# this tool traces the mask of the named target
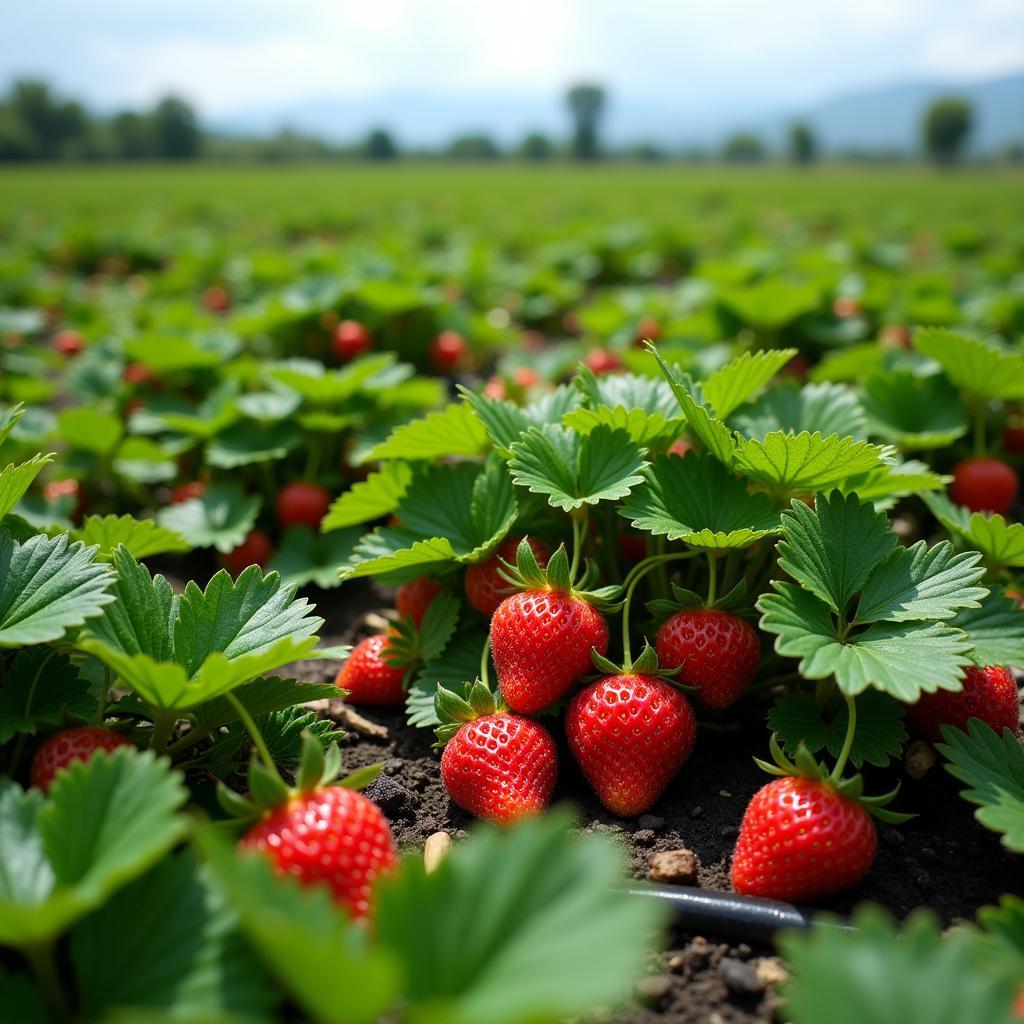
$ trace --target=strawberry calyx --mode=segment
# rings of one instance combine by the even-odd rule
[[[535,553],[525,536],[517,548],[515,566],[502,559],[498,572],[503,579],[519,590],[552,590],[565,593],[588,602],[602,611],[614,611],[621,602],[622,590],[620,586],[593,587],[599,571],[592,559],[586,559],[579,580],[574,579],[565,545],[561,544],[548,561],[547,566],[543,568],[539,565]]]
[[[769,748],[773,761],[769,762],[755,757],[754,761],[762,770],[776,777],[790,777],[803,778],[829,788],[843,798],[859,804],[874,817],[888,824],[900,824],[911,819],[917,815],[888,810],[888,806],[899,793],[900,783],[887,793],[875,796],[865,796],[863,778],[858,774],[845,778],[835,779],[824,764],[818,762],[802,741],[798,746],[795,756],[791,759],[786,755],[779,744],[777,734],[772,733]]]
[[[747,585],[745,580],[741,580],[725,594],[710,601],[694,592],[683,588],[673,583],[671,587],[673,598],[656,599],[647,603],[646,607],[659,621],[664,620],[681,611],[706,610],[716,610],[734,612],[746,606]]]
[[[659,678],[671,685],[682,693],[695,693],[697,688],[679,683],[674,677],[678,674],[679,666],[672,668],[661,668],[656,651],[645,638],[643,650],[637,659],[633,660],[627,655],[619,666],[592,647],[591,660],[596,670],[602,675],[606,676],[610,675],[615,676],[632,674]]]
[[[496,696],[482,680],[478,678],[469,689],[465,698],[439,684],[435,697],[435,711],[441,724],[434,730],[438,741],[434,749],[442,747],[467,723],[508,710],[500,695]]]
[[[380,763],[360,768],[341,779],[342,757],[338,743],[333,743],[325,750],[319,740],[307,729],[301,733],[302,744],[295,785],[289,787],[274,766],[264,762],[254,751],[248,774],[249,795],[244,797],[219,782],[217,789],[218,803],[231,819],[240,824],[251,823],[292,800],[321,788],[334,785],[355,789],[361,789],[373,782],[384,765]]]

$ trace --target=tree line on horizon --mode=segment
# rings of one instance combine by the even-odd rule
[[[270,161],[325,160],[341,158],[390,161],[405,157],[484,161],[514,158],[527,161],[623,159],[654,162],[673,158],[694,161],[720,159],[734,163],[756,164],[783,155],[794,164],[808,166],[822,157],[819,141],[810,125],[800,120],[790,126],[783,154],[775,153],[753,132],[737,132],[716,149],[694,147],[676,152],[650,142],[612,149],[601,142],[601,122],[607,106],[607,91],[600,85],[582,82],[571,87],[565,97],[571,129],[567,140],[557,140],[541,132],[530,132],[515,147],[502,147],[486,131],[458,135],[445,146],[432,149],[404,149],[388,129],[373,128],[365,138],[352,145],[333,145],[310,134],[284,129],[269,138],[243,138],[205,131],[193,106],[179,96],[168,95],[145,111],[124,110],[106,118],[92,114],[81,102],[58,95],[45,81],[25,80],[15,82],[0,100],[0,162],[35,161],[116,161],[212,159]],[[973,123],[973,109],[967,101],[953,96],[937,99],[923,113],[921,123],[921,153],[933,162],[947,167],[963,159]],[[908,158],[902,153],[861,151],[836,154],[847,159],[900,161]],[[1024,159],[1024,146],[1016,144],[1004,155],[1013,161]]]

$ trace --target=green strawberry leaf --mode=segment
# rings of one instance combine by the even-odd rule
[[[247,711],[254,716],[268,715],[295,706],[319,700],[338,698],[338,688],[332,683],[308,683],[286,678],[269,676],[255,679],[237,688],[234,695]],[[223,698],[217,698],[198,707],[193,714],[196,725],[204,730],[213,731],[225,725],[238,721],[238,714],[234,704]]]
[[[1002,835],[1002,844],[1015,853],[1024,852],[1024,749],[1018,739],[1008,728],[1000,736],[981,720],[973,719],[968,723],[967,733],[947,725],[941,728],[945,742],[936,747],[947,760],[946,771],[968,786],[961,794],[967,801],[979,806],[974,815],[983,826]]]
[[[123,437],[124,429],[121,419],[115,414],[95,407],[80,406],[62,411],[58,416],[58,427],[60,435],[70,448],[91,453],[100,456],[111,455]]]
[[[910,547],[898,547],[872,572],[863,589],[854,620],[857,624],[879,621],[940,620],[953,618],[958,610],[980,607],[980,602],[988,592],[985,587],[972,586],[985,575],[985,567],[978,565],[981,557],[977,551],[954,554],[951,543],[943,542],[931,548],[922,540]]]
[[[730,421],[747,438],[762,439],[768,434],[779,431],[789,434],[817,431],[824,436],[835,435],[861,440],[866,437],[865,417],[855,394],[848,388],[834,384],[809,384],[799,389],[794,383],[782,383],[773,387],[755,402],[740,409]]]
[[[628,374],[617,374],[598,377],[587,367],[581,366],[574,383],[587,404],[567,413],[561,421],[565,426],[586,435],[599,425],[625,430],[634,442],[643,445],[671,441],[683,431],[685,424],[672,391],[665,380]]]
[[[112,462],[112,467],[115,473],[141,484],[152,484],[170,481],[178,474],[178,467],[174,459],[164,447],[146,438],[140,437],[129,437],[120,444]]]
[[[286,531],[267,569],[280,573],[283,583],[287,586],[303,587],[311,583],[323,589],[330,589],[341,585],[338,569],[349,561],[362,534],[358,526],[321,535],[304,526],[293,526]]]
[[[118,546],[122,545],[138,560],[158,554],[189,551],[191,546],[180,534],[159,525],[153,520],[138,520],[129,515],[108,515],[104,517],[87,516],[81,526],[71,533],[73,539],[97,548],[97,558],[107,561]]]
[[[239,396],[235,400],[236,407],[245,417],[264,423],[276,422],[288,419],[301,405],[301,396],[292,391],[266,391],[264,392],[255,392]]]
[[[40,471],[53,461],[53,456],[40,454],[21,464],[9,464],[0,471],[0,520],[17,506]]]
[[[977,914],[978,923],[984,928],[988,954],[999,962],[1001,967],[1012,976],[1020,976],[1024,971],[1024,901],[1015,895],[1005,894],[1000,898],[999,905],[982,907]]]
[[[238,855],[211,827],[198,832],[197,841],[211,871],[241,921],[242,928],[253,948],[307,1016],[321,1024],[375,1024],[398,999],[400,982],[399,964],[390,952],[370,946],[366,931],[351,923],[324,888],[304,888],[292,879],[275,877],[267,859],[259,854]]]
[[[484,632],[475,628],[460,631],[436,657],[427,659],[411,684],[406,700],[407,724],[420,728],[433,728],[440,724],[435,707],[435,696],[439,685],[461,697],[465,697],[469,687],[480,674],[484,648],[487,638]]]
[[[10,1020],[25,1024],[51,1024],[52,1018],[40,992],[29,975],[23,972],[11,971],[0,965],[0,1002]]]
[[[294,706],[262,715],[256,719],[256,725],[264,739],[272,759],[277,766],[285,772],[294,773],[300,765],[304,733],[307,733],[319,742],[324,751],[333,743],[338,743],[345,735],[330,718],[319,718],[316,712]],[[244,727],[239,724],[236,729],[246,738]]]
[[[390,514],[397,509],[413,478],[413,471],[408,463],[396,460],[385,463],[380,470],[370,474],[365,481],[358,482],[333,502],[321,524],[321,530],[325,532],[359,525]]]
[[[431,460],[454,455],[470,456],[483,454],[487,450],[488,436],[482,424],[469,406],[455,402],[442,411],[428,413],[425,417],[397,427],[384,442],[378,445],[362,458],[362,463],[390,459],[403,459],[412,461]]]
[[[836,491],[829,495],[818,494],[813,510],[799,500],[793,500],[791,509],[782,513],[783,539],[778,543],[779,567],[828,604],[833,612],[842,613],[853,596],[863,588],[872,572],[895,548],[897,540],[884,513],[876,512],[872,505],[859,501],[856,495],[845,496]]]
[[[0,648],[22,646],[59,640],[70,630],[97,616],[114,599],[107,591],[113,575],[108,567],[94,560],[95,550],[78,543],[70,543],[66,535],[49,538],[39,534],[19,545],[7,532],[0,532]]]
[[[562,385],[523,408],[511,402],[486,397],[460,386],[458,390],[483,425],[489,437],[500,451],[508,453],[511,443],[520,439],[521,434],[531,427],[536,427],[563,422],[571,411],[578,408],[582,397],[577,389]]]
[[[494,455],[482,466],[472,463],[434,466],[411,483],[397,510],[402,526],[381,528],[363,537],[357,545],[349,562],[342,570],[344,579],[419,569],[412,575],[423,575],[427,568],[437,569],[452,563],[472,563],[485,559],[502,540],[515,521],[518,511],[514,489],[503,463]]]
[[[863,500],[873,502],[877,510],[890,507],[898,498],[925,492],[943,489],[947,479],[931,470],[924,462],[907,461],[881,465],[867,472],[851,476],[844,482],[844,490],[848,493],[855,493]]]
[[[645,944],[663,921],[663,912],[654,900],[640,900],[617,888],[623,872],[615,845],[598,836],[573,836],[566,815],[557,812],[519,824],[513,829],[478,828],[469,842],[458,845],[434,872],[426,875],[421,857],[407,861],[399,875],[380,884],[375,929],[382,947],[392,950],[407,969],[405,993],[411,1019],[426,1018],[440,1006],[449,1024],[517,1024],[524,1021],[556,1021],[582,1014],[598,1005],[614,1005],[627,996],[644,962]],[[502,864],[501,885],[495,885],[494,865]]]
[[[226,483],[212,485],[199,497],[161,509],[156,519],[160,526],[179,534],[194,548],[214,547],[222,553],[227,553],[240,545],[254,526],[261,504],[261,498],[248,494],[237,484]]]
[[[71,936],[71,959],[77,979],[82,1012],[88,1019],[99,1019],[114,1011],[174,1008],[174,1016],[217,1018],[231,1017],[263,1019],[277,998],[241,934],[237,919],[220,890],[197,865],[193,853],[187,852],[163,860],[152,871],[121,889],[106,904],[76,926]]]
[[[530,428],[511,447],[513,456],[508,466],[515,484],[528,488],[531,493],[547,495],[550,506],[569,512],[604,501],[613,501],[628,495],[633,486],[641,482],[645,450],[636,445],[625,430],[615,430],[603,425],[584,436],[562,426],[547,425],[541,428]]]
[[[889,450],[863,441],[805,432],[794,435],[777,431],[765,436],[763,440],[741,438],[736,446],[734,463],[737,470],[765,487],[769,492],[787,497],[838,488],[849,490],[844,484],[851,478],[876,469],[890,460]]]
[[[1024,665],[1024,610],[1017,601],[1007,597],[1001,591],[992,591],[983,599],[977,608],[965,608],[949,624],[966,632],[973,646],[970,657],[976,666],[995,665]]]
[[[279,460],[298,448],[302,441],[301,431],[291,423],[274,423],[268,424],[238,423],[219,434],[208,443],[205,456],[210,465],[218,468],[229,469]]]
[[[15,428],[25,415],[26,409],[23,404],[19,403],[7,408],[0,407],[0,447],[4,444]]]
[[[300,359],[289,360],[267,366],[265,373],[269,382],[279,384],[295,392],[311,404],[328,407],[343,407],[368,386],[376,377],[395,363],[397,357],[392,351],[361,357],[340,370],[328,370],[319,361]]]
[[[165,333],[145,335],[128,341],[124,346],[125,356],[133,361],[141,362],[158,374],[175,373],[216,367],[224,364],[237,354],[241,346],[238,339],[224,331],[212,331],[187,337],[170,335]]]
[[[731,312],[756,330],[769,331],[779,330],[802,316],[817,309],[821,300],[819,290],[812,285],[776,279],[760,281],[743,287],[724,289],[720,295],[720,300]]]
[[[775,376],[798,352],[795,348],[771,350],[766,349],[755,352],[745,352],[713,372],[703,383],[703,394],[717,418],[724,421],[737,409],[746,403],[771,381]]]
[[[37,791],[23,793],[15,783],[0,779],[0,859],[6,867],[0,874],[0,944],[25,947],[54,939],[85,914],[102,905],[113,892],[151,867],[183,837],[188,824],[179,813],[188,793],[166,760],[157,760],[152,754],[121,748],[113,753],[99,752],[85,762],[77,762],[58,775],[45,802]]]
[[[677,370],[666,363],[660,353],[652,347],[651,351],[655,357],[661,372],[668,383],[682,410],[691,432],[711,455],[727,466],[731,466],[735,454],[736,446],[732,431],[706,407],[698,397],[698,389],[692,380],[679,374]]]
[[[994,399],[1009,399],[1024,398],[1024,357],[1018,352],[1000,348],[983,341],[940,328],[920,328],[914,334],[914,346],[920,353],[936,361],[956,387],[973,396]]]
[[[938,376],[922,377],[908,370],[900,370],[874,376],[864,385],[862,403],[871,433],[904,449],[926,449],[947,447],[967,432],[967,418],[957,391],[944,379]]]
[[[732,475],[719,463],[710,457],[689,453],[686,457],[664,456],[656,458],[644,471],[644,479],[624,501],[619,513],[637,528],[673,540],[681,540],[690,545],[710,549],[745,548],[760,538],[779,532],[781,528],[778,513],[764,494],[749,492],[745,482]]]
[[[983,968],[983,943],[972,929],[957,929],[944,936],[933,912],[921,909],[910,916],[899,932],[886,911],[868,904],[855,911],[852,929],[839,929],[824,920],[807,932],[788,932],[781,935],[778,947],[793,971],[783,990],[785,1018],[797,1024],[866,1024],[1012,1024],[1014,1018],[1011,1008],[1019,984],[1011,974],[1001,975]]]
[[[836,701],[833,706],[819,709],[811,695],[800,693],[785,695],[777,699],[768,715],[768,726],[777,734],[785,752],[793,758],[802,743],[813,755],[825,749],[835,759],[843,749],[848,720],[848,708],[845,701]],[[856,701],[856,728],[849,759],[858,770],[865,762],[884,768],[891,759],[899,756],[907,736],[903,723],[903,708],[892,696],[875,690],[867,690]]]
[[[996,514],[971,513],[967,508],[955,505],[944,495],[928,493],[920,495],[932,513],[950,532],[960,536],[973,548],[981,552],[986,565],[993,569],[1006,567],[1024,568],[1024,524],[1007,522],[1005,518]]]
[[[915,701],[921,692],[961,689],[963,667],[970,663],[970,639],[962,632],[944,624],[911,622],[879,622],[840,639],[829,605],[812,593],[788,582],[772,581],[773,593],[763,594],[756,605],[762,613],[761,628],[777,637],[774,649],[783,656],[800,658],[799,671],[806,679],[822,679],[834,676],[841,690],[852,697],[872,686],[905,701]]]
[[[117,599],[78,639],[78,646],[97,657],[153,707],[168,710],[184,710],[221,695],[254,678],[311,655],[317,644],[316,632],[324,620],[310,616],[308,601],[294,599],[294,588],[283,586],[277,573],[262,574],[257,566],[248,567],[234,582],[223,569],[212,578],[204,592],[190,582],[181,598],[174,598],[163,576],[153,577],[121,547],[113,555],[118,578],[114,589]]]
[[[35,734],[40,729],[55,729],[62,724],[65,715],[85,719],[95,710],[96,702],[90,695],[88,680],[84,679],[68,657],[44,646],[20,650],[6,666],[0,682],[0,744],[6,743],[17,733]]]

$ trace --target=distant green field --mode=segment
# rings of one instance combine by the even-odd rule
[[[683,220],[715,221],[721,217],[751,216],[759,227],[785,230],[781,215],[813,216],[848,225],[869,217],[864,226],[898,231],[959,223],[1018,231],[1024,209],[1022,175],[1006,170],[974,170],[950,174],[919,168],[890,169],[829,167],[803,172],[782,168],[748,168],[599,165],[595,167],[503,165],[491,167],[401,163],[377,166],[250,166],[32,167],[0,170],[0,220],[8,224],[27,218],[102,217],[111,225],[169,213],[177,217],[253,218],[253,226],[266,219],[295,218],[305,224],[318,218],[354,220],[363,223],[409,216],[411,209],[442,218],[484,222],[519,233],[531,229],[544,235],[552,225],[598,218],[655,218],[678,225]]]

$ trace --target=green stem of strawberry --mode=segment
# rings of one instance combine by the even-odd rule
[[[984,456],[987,450],[986,437],[986,412],[985,403],[980,400],[976,403],[974,410],[974,422],[973,443],[975,456]]]
[[[707,553],[707,557],[709,572],[709,577],[707,603],[707,607],[713,607],[717,594],[716,590],[717,578],[717,563],[715,557],[710,550]]]
[[[176,717],[173,712],[153,712],[153,726],[150,737],[149,749],[158,754],[164,753],[169,741],[176,721]]]
[[[638,584],[647,573],[655,569],[663,567],[666,562],[693,557],[696,552],[680,552],[668,554],[651,556],[638,563],[629,573],[624,584],[625,590],[625,596],[622,609],[622,628],[623,666],[628,669],[631,665],[630,612],[632,601]]]
[[[166,752],[173,760],[181,753],[193,747],[210,735],[210,730],[202,728],[192,728],[169,746]]]
[[[102,724],[105,714],[106,705],[108,700],[112,681],[110,669],[104,664],[103,669],[104,680],[100,698],[99,698],[94,724],[98,726]]]
[[[40,679],[45,668],[55,651],[51,648],[42,659],[29,688],[25,701],[24,714],[26,718],[30,716],[36,690]],[[7,773],[13,776],[20,761],[28,733],[20,732],[12,752]]]
[[[24,948],[24,954],[39,985],[45,1000],[52,1012],[53,1018],[61,1021],[71,1019],[71,1009],[56,967],[52,941]]]
[[[587,519],[587,512],[584,511],[578,515],[572,515],[572,536],[573,550],[569,573],[570,581],[575,582],[582,555],[583,541]]]
[[[272,774],[277,774],[277,769],[269,750],[263,737],[253,718],[238,698],[233,693],[226,693],[226,697],[246,729],[264,764]]]
[[[489,634],[485,641],[481,657],[480,670],[480,679],[490,691],[490,684],[489,673],[491,642]]]
[[[322,440],[319,434],[314,434],[309,440],[309,446],[304,475],[304,479],[312,482],[316,480],[316,475],[318,471],[321,459],[321,455],[323,447]]]
[[[846,733],[843,746],[829,780],[833,784],[837,784],[841,781],[843,772],[851,752],[857,724],[856,703],[855,699],[849,695],[843,694],[848,710],[848,720]]]

